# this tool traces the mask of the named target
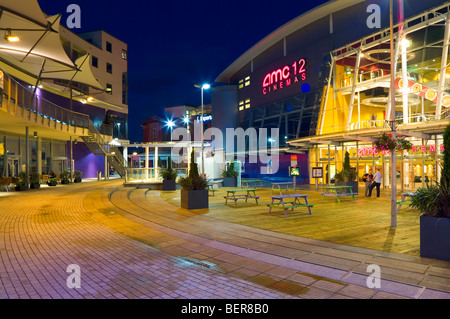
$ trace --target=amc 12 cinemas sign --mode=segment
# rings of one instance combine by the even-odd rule
[[[269,93],[289,87],[295,85],[302,84],[307,78],[306,71],[306,67],[307,63],[305,59],[301,59],[296,61],[291,64],[275,70],[266,74],[263,80],[262,87],[262,93],[265,95]]]

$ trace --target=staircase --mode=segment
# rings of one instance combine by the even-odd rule
[[[81,137],[87,146],[95,156],[107,156],[109,162],[112,166],[114,168],[115,172],[119,174],[122,178],[125,177],[126,171],[124,164],[124,160],[121,151],[117,147],[106,142],[91,121],[89,121],[88,126],[88,135]]]

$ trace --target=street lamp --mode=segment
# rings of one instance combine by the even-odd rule
[[[202,85],[195,84],[194,86],[198,88],[201,88],[201,130],[201,150],[202,166],[202,170],[201,172],[203,177],[204,175],[204,150],[203,131],[203,119],[204,115],[203,108],[203,91],[209,89],[210,89],[211,85],[206,83]]]

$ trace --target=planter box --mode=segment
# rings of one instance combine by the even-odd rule
[[[82,182],[82,178],[78,177],[75,177],[74,181],[75,183],[79,183]]]
[[[237,178],[235,177],[224,177],[222,183],[223,187],[237,187]]]
[[[204,209],[209,207],[209,194],[208,190],[183,190],[183,189],[179,192],[181,192],[181,207],[189,210],[194,209]]]
[[[40,188],[40,184],[36,183],[38,184],[35,184],[31,183],[30,186],[31,189],[36,189]]]
[[[424,257],[450,261],[450,218],[444,218],[421,216],[420,219],[420,256]]]
[[[25,186],[19,186],[17,185],[14,187],[15,191],[23,191],[27,190],[27,187]]]
[[[176,190],[176,186],[177,184],[175,180],[163,180],[162,189],[164,191],[172,191]]]
[[[336,181],[335,184],[337,186],[352,186],[352,192],[354,193],[358,193],[358,182],[356,181]]]

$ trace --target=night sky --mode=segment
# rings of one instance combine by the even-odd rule
[[[222,71],[243,53],[274,30],[305,12],[328,1],[322,0],[301,1],[297,0],[212,0],[208,1],[202,0],[189,1],[175,0],[158,1],[148,0],[130,0],[126,1],[106,0],[38,0],[43,11],[50,15],[62,13],[61,23],[66,27],[66,21],[70,14],[66,12],[69,4],[78,4],[81,9],[81,29],[71,29],[75,32],[80,32],[102,29],[128,44],[129,102],[129,138],[131,142],[142,142],[142,122],[151,115],[161,115],[164,107],[183,105],[192,105],[197,106],[201,104],[200,90],[193,86],[197,83],[212,82]],[[210,94],[205,91],[204,104],[210,103]]]

